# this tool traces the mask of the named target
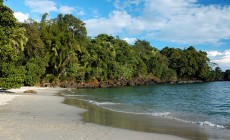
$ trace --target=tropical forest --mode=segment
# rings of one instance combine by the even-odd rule
[[[88,87],[110,87],[119,86],[138,85],[158,83],[172,83],[184,81],[203,81],[230,80],[230,70],[222,71],[217,64],[210,62],[206,52],[200,50],[196,50],[192,45],[184,49],[172,47],[166,47],[160,50],[151,45],[148,41],[137,39],[134,44],[130,44],[116,36],[104,34],[100,34],[95,37],[88,37],[87,30],[84,22],[70,14],[63,15],[61,14],[50,20],[47,13],[43,14],[41,20],[37,21],[30,19],[22,23],[18,22],[14,16],[12,10],[4,4],[2,0],[0,2],[0,87],[4,89],[14,88],[24,86],[32,86],[36,85],[47,86],[77,87],[81,88]]]

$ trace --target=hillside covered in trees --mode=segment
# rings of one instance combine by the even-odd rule
[[[110,35],[101,34],[93,38],[87,37],[87,30],[84,23],[79,19],[71,15],[60,15],[53,19],[47,19],[48,14],[44,14],[40,22],[36,22],[31,19],[23,23],[19,23],[14,16],[12,10],[4,5],[2,0],[0,2],[0,87],[5,88],[19,87],[24,85],[27,86],[49,83],[56,85],[66,86],[70,85],[75,86],[83,85],[87,83],[96,84],[96,87],[106,87],[111,82],[118,86],[121,85],[137,85],[141,83],[162,82],[190,81],[195,81],[199,80],[203,81],[226,80],[230,80],[230,69],[223,73],[218,66],[214,67],[207,56],[207,52],[197,51],[193,46],[183,49],[166,47],[160,51],[149,44],[146,40],[137,40],[133,46],[118,37],[114,37]]]

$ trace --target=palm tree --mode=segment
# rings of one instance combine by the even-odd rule
[[[22,28],[15,28],[11,33],[9,37],[9,42],[10,46],[16,50],[17,52],[24,51],[24,47],[26,44],[28,40],[28,39],[25,34],[26,32],[25,28],[21,27]]]

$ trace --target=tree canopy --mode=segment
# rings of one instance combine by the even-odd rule
[[[120,38],[105,34],[101,34],[93,38],[87,37],[87,30],[84,23],[79,19],[70,14],[60,15],[53,19],[47,19],[48,14],[46,13],[43,15],[40,23],[30,19],[24,23],[19,23],[14,16],[12,10],[4,5],[2,0],[0,0],[0,87],[7,88],[18,87],[24,85],[30,86],[41,83],[50,83],[73,82],[77,83],[86,82],[96,82],[113,80],[130,79],[137,77],[154,77],[163,82],[174,82],[180,80],[201,80],[205,81],[220,80],[229,80],[229,70],[223,73],[219,66],[213,69],[210,65],[210,61],[206,52],[198,51],[193,46],[183,49],[166,47],[161,50],[156,49],[145,40],[137,40],[133,45],[129,44]]]

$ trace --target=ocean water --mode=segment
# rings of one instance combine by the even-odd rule
[[[111,88],[89,89],[80,89],[74,90],[66,96],[69,99],[85,102],[89,104],[112,112],[116,112],[134,115],[140,115],[145,116],[149,119],[154,118],[162,118],[168,120],[172,120],[177,122],[181,122],[185,124],[191,124],[196,127],[204,129],[209,128],[220,131],[225,130],[222,132],[229,132],[230,126],[230,82],[212,82],[210,83],[204,83],[182,84],[168,84],[154,85],[131,87]],[[222,136],[218,136],[219,139]]]

